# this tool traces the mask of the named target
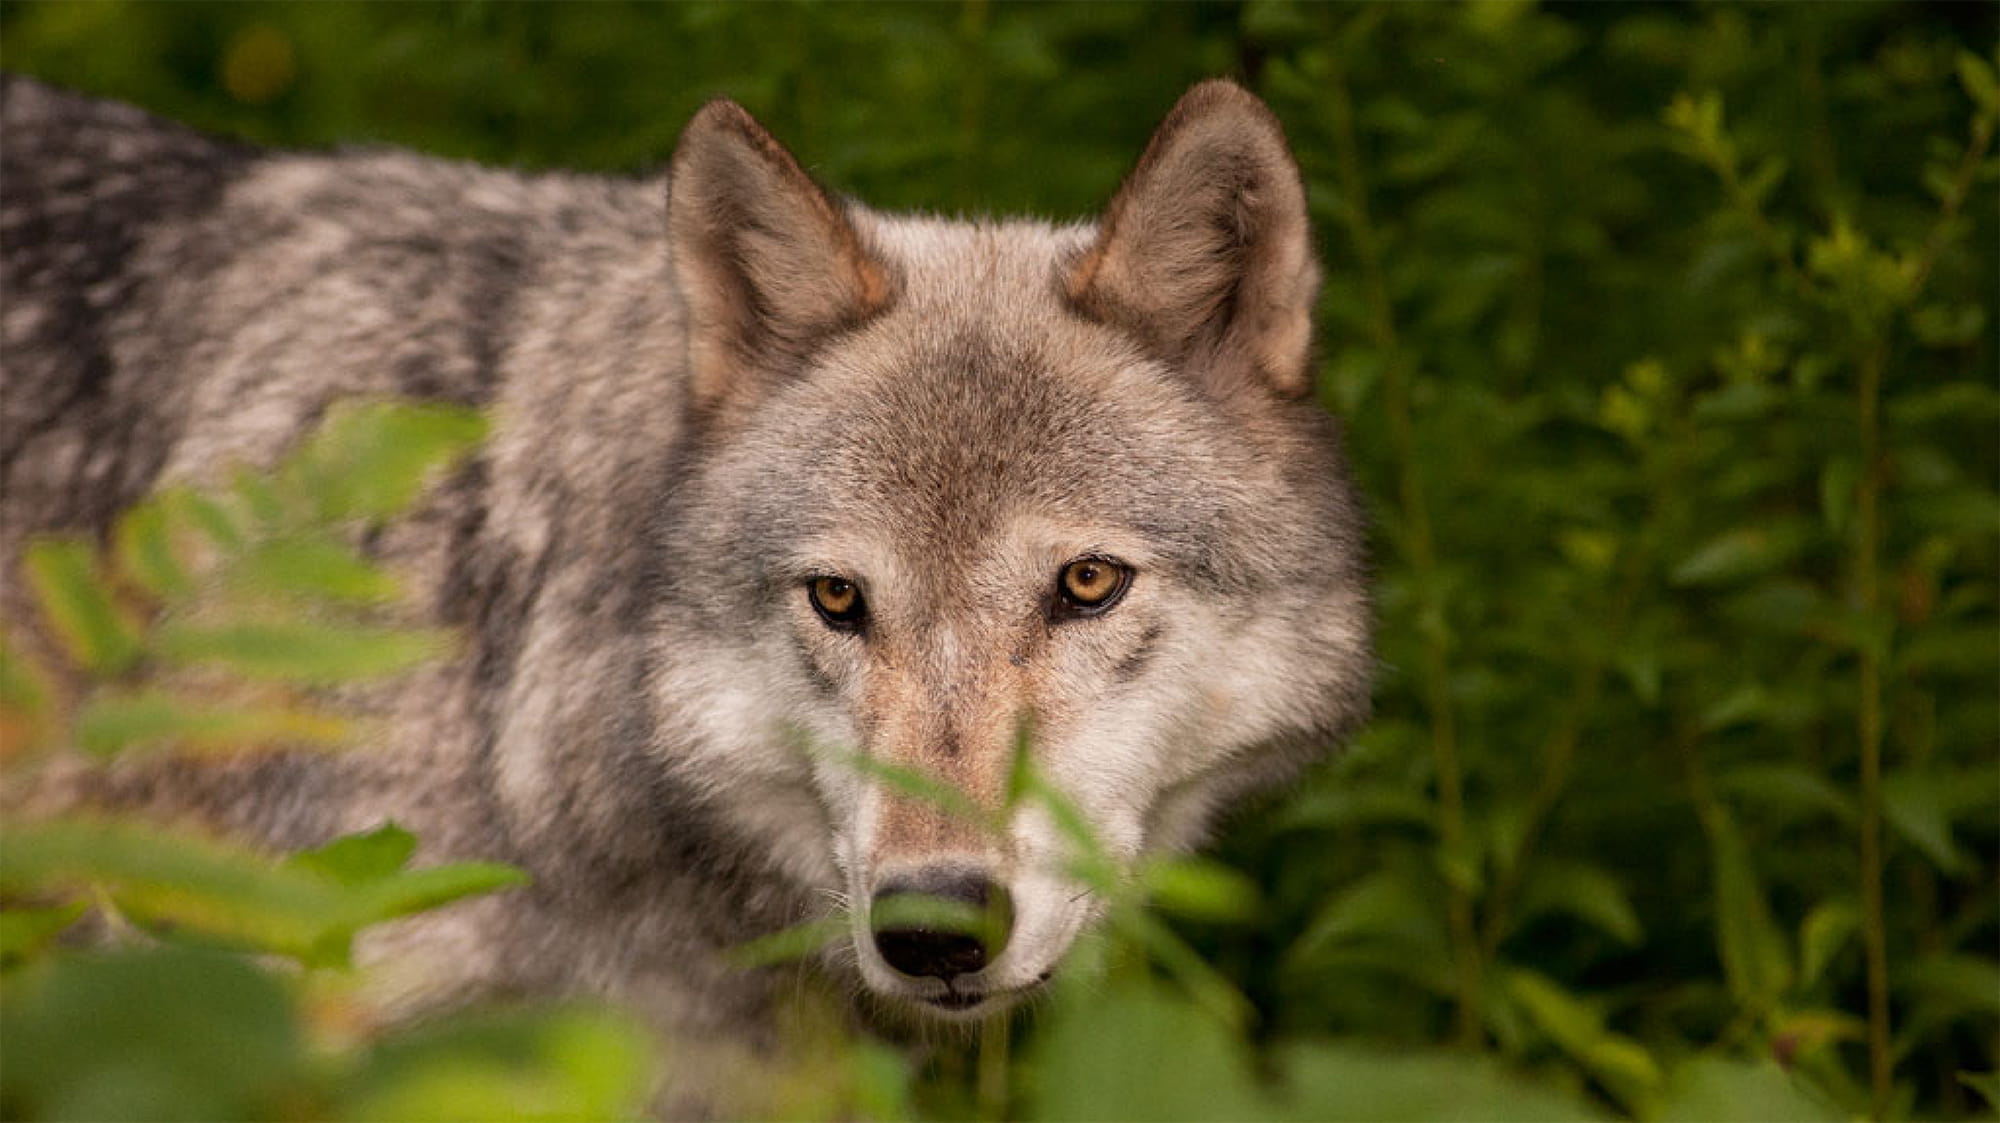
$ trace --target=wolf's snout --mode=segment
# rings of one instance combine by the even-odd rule
[[[1012,925],[1011,899],[1006,889],[979,872],[954,868],[925,870],[886,878],[871,900],[873,939],[878,951],[889,965],[906,976],[949,979],[979,971],[1004,951]]]

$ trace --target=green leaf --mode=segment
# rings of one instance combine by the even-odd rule
[[[318,623],[295,618],[207,627],[172,621],[162,627],[158,641],[162,656],[181,662],[219,664],[254,679],[313,684],[330,684],[386,677],[404,672],[446,653],[452,645],[452,633],[439,630],[398,629]]]
[[[1319,1123],[1558,1123],[1608,1118],[1576,1097],[1552,1087],[1538,1086],[1504,1069],[1493,1058],[1457,1053],[1378,1049],[1347,1044],[1293,1043],[1279,1047],[1275,1061],[1281,1078],[1277,1092],[1285,1109],[1278,1118]]]
[[[175,486],[161,493],[155,501],[170,515],[170,521],[200,532],[215,546],[226,552],[234,552],[241,549],[247,541],[245,529],[239,526],[235,515],[211,497],[184,486]]]
[[[1254,919],[1260,907],[1260,896],[1256,883],[1240,871],[1210,860],[1191,858],[1182,858],[1151,864],[1143,871],[1141,881],[1152,902],[1163,911],[1190,918],[1222,923],[1241,923]]]
[[[1644,937],[1640,922],[1620,881],[1609,871],[1590,864],[1557,860],[1539,862],[1532,866],[1522,886],[1514,926],[1516,930],[1531,917],[1551,913],[1563,913],[1582,920],[1627,946],[1637,946]]]
[[[1996,79],[1995,68],[1984,59],[1969,51],[1959,51],[1956,60],[1956,67],[1959,79],[1967,94],[1983,114],[2000,114],[2000,79]]]
[[[0,966],[12,966],[22,960],[37,955],[83,915],[88,906],[79,903],[65,906],[46,908],[8,908],[0,911]]]
[[[296,494],[311,497],[322,520],[383,519],[399,514],[409,506],[433,474],[483,440],[488,425],[477,411],[432,403],[362,401],[336,404],[319,430],[278,470],[286,485]]]
[[[1983,1073],[1961,1072],[1956,1075],[1960,1083],[1976,1092],[1985,1102],[1988,1111],[2000,1111],[2000,1071]]]
[[[1772,572],[1786,564],[1796,555],[1803,542],[1793,526],[1785,525],[1777,527],[1762,526],[1740,527],[1724,532],[1696,548],[1671,571],[1669,579],[1675,586],[1704,586],[1731,583]]]
[[[1223,1023],[1159,988],[1126,982],[1085,1002],[1059,1003],[1038,1031],[1033,1063],[1038,1076],[1029,1115],[1037,1120],[1245,1120],[1269,1117],[1270,1112],[1254,1080],[1240,1042]]]
[[[1287,958],[1295,967],[1311,961],[1321,950],[1352,941],[1384,941],[1425,954],[1449,954],[1441,905],[1409,876],[1397,870],[1383,870],[1364,876],[1344,887],[1321,908],[1287,952]]]
[[[1831,960],[1851,942],[1860,925],[1860,912],[1851,902],[1838,900],[1824,902],[1814,908],[1802,923],[1800,933],[1800,984],[1810,985],[1818,980]]]
[[[434,908],[459,899],[528,884],[527,874],[512,866],[483,862],[463,862],[412,869],[404,868],[416,852],[417,838],[391,822],[375,830],[344,836],[316,849],[295,854],[285,862],[285,868],[312,873],[345,888],[345,916],[332,934],[331,947],[340,948],[346,935],[363,927]]]
[[[749,940],[730,949],[727,956],[733,965],[745,969],[768,966],[808,958],[851,937],[851,922],[845,913],[809,921]]]
[[[141,654],[138,636],[117,605],[91,550],[83,541],[68,539],[40,539],[28,546],[25,558],[25,571],[43,612],[66,651],[80,666],[99,675],[114,676],[129,668]]]
[[[417,840],[414,835],[393,823],[388,823],[374,830],[342,836],[319,847],[294,853],[283,862],[287,868],[310,871],[344,885],[358,885],[396,876],[416,853]]]
[[[76,745],[93,755],[109,755],[141,747],[169,746],[185,750],[214,750],[272,744],[303,745],[335,745],[346,739],[351,727],[339,716],[285,709],[199,704],[156,690],[127,693],[107,693],[90,698],[80,709],[75,720]]]
[[[392,602],[398,595],[398,584],[391,575],[342,544],[329,539],[299,536],[277,538],[259,543],[240,556],[224,578],[238,586],[269,594],[318,597],[334,602],[365,605]]]
[[[423,912],[461,899],[529,884],[527,873],[513,866],[487,862],[461,862],[444,865],[423,867],[354,886],[359,890],[345,923],[352,929]]]
[[[313,965],[343,963],[353,935],[363,927],[471,895],[523,883],[526,875],[509,867],[485,863],[465,863],[383,874],[383,852],[400,843],[393,835],[329,848],[292,864],[276,864],[244,848],[205,838],[114,822],[77,819],[0,829],[0,890],[27,893],[82,892],[94,886],[107,892],[122,912],[140,922],[181,926],[260,950],[289,955]]]
[[[71,820],[0,828],[0,890],[28,893],[77,892],[96,885],[105,889],[123,912],[141,922],[167,922],[278,953],[304,955],[319,942],[342,907],[339,893],[321,879],[279,869],[251,851],[203,838],[111,822]]]
[[[1510,969],[1503,978],[1504,990],[1530,1018],[1565,1053],[1586,1069],[1629,1109],[1641,1114],[1657,1101],[1664,1078],[1656,1062],[1637,1042],[1606,1030],[1599,1012],[1549,979],[1531,970]]]
[[[120,570],[142,588],[158,598],[185,594],[193,588],[193,581],[177,554],[173,541],[169,509],[162,501],[152,500],[133,507],[118,519],[114,533],[116,557]]]
[[[1665,1123],[1836,1123],[1846,1115],[1806,1094],[1794,1079],[1774,1063],[1753,1064],[1713,1057],[1696,1057],[1678,1064],[1671,1074],[1663,1107],[1657,1118]]]
[[[1786,943],[1773,918],[1746,846],[1726,810],[1716,805],[1704,819],[1708,830],[1715,881],[1717,938],[1730,993],[1743,1005],[1756,1011],[1773,1006],[1791,983],[1792,970]]]
[[[1790,818],[1822,816],[1850,825],[1858,821],[1858,809],[1853,797],[1833,784],[1821,773],[1798,764],[1782,763],[1753,763],[1734,767],[1716,777],[1716,789],[1733,803],[1751,805],[1761,812],[1778,814]]]
[[[0,1098],[15,1118],[101,1120],[252,1119],[286,1116],[287,1089],[299,1086],[306,1065],[293,998],[279,981],[239,957],[212,951],[167,947],[55,960],[31,975],[0,1004],[0,1039],[6,1042],[6,1063],[0,1066]]]
[[[1330,786],[1315,788],[1289,801],[1279,813],[1276,822],[1277,829],[1345,829],[1364,826],[1389,825],[1420,828],[1428,832],[1435,822],[1435,809],[1431,801],[1420,793],[1403,788],[1364,783],[1350,786]]]
[[[513,1010],[465,1015],[390,1038],[369,1054],[367,1065],[342,1083],[343,1100],[335,1117],[366,1123],[440,1123],[467,1119],[556,1123],[645,1117],[656,1046],[642,1028],[617,1013],[578,1007],[547,1010]]]
[[[1899,835],[1916,847],[1939,871],[1957,877],[1970,869],[1970,858],[1953,840],[1951,823],[1958,801],[1967,790],[1958,777],[1939,772],[1912,769],[1893,774],[1885,779],[1883,787],[1883,810],[1886,819]]]

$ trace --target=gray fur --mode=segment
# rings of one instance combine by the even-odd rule
[[[493,857],[527,866],[536,885],[388,930],[374,948],[414,1010],[506,992],[601,993],[635,1005],[668,1034],[763,1049],[796,971],[731,971],[721,951],[871,891],[882,871],[950,855],[1012,882],[1031,912],[1047,874],[1033,825],[1001,841],[953,836],[919,810],[797,752],[799,733],[930,770],[990,798],[1020,718],[1035,721],[1038,761],[1128,856],[1194,843],[1218,810],[1283,781],[1349,733],[1366,711],[1368,648],[1361,528],[1331,421],[1303,396],[1316,271],[1297,172],[1269,110],[1235,86],[1201,85],[1172,114],[1100,227],[896,217],[828,198],[741,108],[717,102],[689,125],[668,182],[504,173],[392,152],[280,153],[209,139],[134,111],[9,77],[0,88],[0,379],[0,592],[15,630],[24,604],[13,571],[25,536],[48,529],[94,530],[156,483],[272,460],[342,396],[400,394],[489,406],[496,434],[478,456],[376,544],[438,619],[468,631],[466,654],[368,701],[389,716],[390,742],[353,755],[138,767],[80,782],[84,798],[206,818],[286,849],[394,818],[419,833],[428,858]],[[1054,569],[1081,553],[1133,562],[1131,592],[1101,619],[1065,619],[1051,609]],[[819,965],[842,990],[865,982],[887,1008],[925,1011],[930,980],[894,979],[860,946]],[[868,595],[867,633],[839,635],[813,617],[804,585],[836,567]],[[1059,955],[1083,913],[1022,925],[1020,955]],[[1023,988],[994,965],[989,1010]]]

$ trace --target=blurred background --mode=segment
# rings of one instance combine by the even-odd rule
[[[1644,1117],[1991,1117],[2000,1045],[2000,434],[1994,47],[2000,8],[1977,3],[1655,4],[1137,4],[105,3],[0,6],[0,65],[216,130],[286,146],[393,145],[517,167],[652,173],[707,97],[741,100],[826,184],[887,208],[1086,217],[1102,204],[1175,96],[1201,77],[1233,74],[1271,101],[1305,167],[1328,276],[1321,318],[1321,397],[1342,418],[1375,520],[1382,666],[1375,723],[1342,758],[1231,827],[1219,855],[1256,885],[1255,905],[1175,924],[1255,1013],[1231,1029],[1162,1031],[1198,1016],[1169,979],[1140,999],[1057,1004],[1015,1049],[999,1093],[946,1063],[913,1093],[835,1112],[1150,1117],[1254,1113],[1423,1117],[1504,1112],[1499,1075],[1533,1110]]]

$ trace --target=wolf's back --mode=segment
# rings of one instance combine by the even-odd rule
[[[97,524],[145,490],[184,424],[178,408],[187,371],[169,359],[171,332],[154,332],[157,277],[139,248],[159,229],[197,224],[214,208],[227,186],[259,159],[256,151],[166,122],[128,106],[72,95],[17,76],[0,75],[0,324],[0,495],[5,495],[7,538],[35,529]],[[190,257],[178,265],[197,272],[203,263]]]

